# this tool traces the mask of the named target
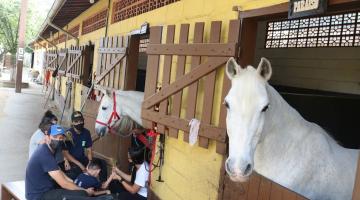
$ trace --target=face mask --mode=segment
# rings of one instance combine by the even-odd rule
[[[54,152],[56,152],[56,150],[60,147],[61,143],[61,141],[59,140],[54,140],[52,138],[49,145]]]
[[[84,123],[79,123],[81,124],[73,125],[75,129],[80,130],[78,131],[82,131],[84,128]]]

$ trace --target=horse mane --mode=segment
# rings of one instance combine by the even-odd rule
[[[275,103],[279,105],[277,106],[287,107],[288,111],[287,112],[291,113],[303,123],[303,125],[311,129],[316,129],[320,130],[316,132],[323,134],[326,138],[327,142],[328,142],[329,146],[331,146],[330,143],[332,142],[342,146],[338,141],[334,139],[334,137],[330,134],[324,128],[313,122],[311,122],[307,120],[293,107],[283,98],[279,92],[268,83],[266,83],[267,85],[267,87],[266,87],[270,97],[271,97],[272,101],[278,101]],[[272,120],[276,120],[274,119],[269,119]]]
[[[120,119],[114,124],[113,129],[114,129],[116,134],[121,136],[128,135],[130,134],[133,129],[143,129],[143,127],[137,123],[132,119],[128,116],[127,115],[123,116],[120,116]]]

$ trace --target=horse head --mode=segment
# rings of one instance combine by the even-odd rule
[[[242,182],[247,181],[253,170],[254,166],[254,155],[257,145],[262,137],[262,131],[265,119],[265,113],[269,107],[269,99],[266,87],[267,83],[271,76],[272,70],[270,62],[266,59],[262,58],[257,69],[251,66],[244,68],[237,64],[233,58],[230,58],[226,66],[226,73],[231,82],[231,87],[227,95],[224,100],[224,103],[227,108],[226,125],[227,123],[227,132],[229,139],[229,156],[225,164],[225,168],[231,179],[234,181]]]
[[[95,128],[96,132],[99,136],[103,136],[110,131],[115,134],[124,136],[130,134],[133,129],[137,129],[142,128],[141,123],[141,106],[143,99],[143,92],[131,91],[120,91],[113,92],[106,90],[101,91],[104,95],[99,105]]]
[[[98,110],[98,112],[96,120],[95,129],[96,133],[100,136],[104,136],[109,130],[109,128],[113,126],[116,122],[118,116],[114,116],[114,109],[116,112],[120,112],[117,108],[116,110],[117,105],[114,105],[114,99],[113,95],[115,95],[108,90],[103,90],[102,93],[104,94],[101,100]]]

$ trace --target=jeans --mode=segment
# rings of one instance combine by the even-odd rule
[[[76,191],[61,189],[55,189],[47,192],[42,196],[41,200],[112,200],[116,199],[112,196],[114,195],[104,195],[96,197],[89,197],[85,191]]]

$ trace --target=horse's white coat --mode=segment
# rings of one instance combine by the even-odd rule
[[[140,125],[142,125],[141,114],[141,110],[142,102],[144,98],[144,93],[135,91],[125,91],[119,90],[115,92],[116,100],[116,109],[117,113],[121,116],[128,116]],[[103,91],[104,95],[101,101],[98,112],[97,119],[95,120],[107,123],[113,111],[113,94],[107,91]],[[96,122],[95,129],[98,135],[103,135],[107,131],[107,127]]]
[[[228,107],[227,120],[227,130],[229,138],[229,157],[226,163],[226,169],[233,181],[246,181],[253,169],[260,174],[312,200],[350,200],[352,196],[359,150],[346,149],[337,144],[322,128],[315,124],[307,121],[281,97],[279,93],[267,82],[271,75],[271,64],[264,58],[256,71],[252,66],[242,69],[232,58],[227,65],[227,74],[233,84],[225,100]],[[268,109],[262,113],[262,109],[269,103]]]

